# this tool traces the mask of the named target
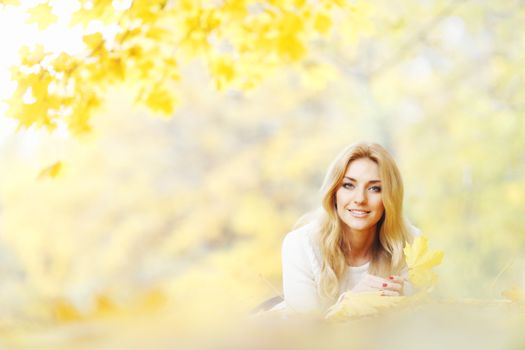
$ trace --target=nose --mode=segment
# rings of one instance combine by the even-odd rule
[[[353,202],[357,204],[367,203],[366,202],[367,198],[366,197],[366,191],[363,189],[359,190],[354,191],[354,195]]]

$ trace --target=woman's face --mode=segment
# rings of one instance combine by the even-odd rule
[[[347,168],[343,181],[336,193],[337,212],[339,217],[344,224],[346,230],[355,233],[362,233],[366,234],[374,232],[376,225],[382,216],[384,211],[378,165],[369,158],[361,158],[351,162]]]

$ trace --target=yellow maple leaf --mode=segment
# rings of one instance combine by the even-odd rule
[[[166,89],[158,86],[155,86],[152,91],[150,91],[145,100],[145,104],[149,107],[154,111],[162,113],[168,116],[171,116],[174,110],[175,100],[174,96]]]
[[[94,32],[96,33],[85,35],[83,37],[83,41],[89,49],[93,50],[93,51],[100,47],[103,44],[104,40],[102,33],[98,32]]]
[[[345,292],[338,302],[330,308],[325,316],[326,319],[338,321],[343,321],[354,317],[367,316],[375,314],[385,309],[399,305],[400,302],[404,300],[405,296],[382,296],[380,291],[375,292],[361,293]]]
[[[437,281],[437,276],[431,269],[440,264],[443,258],[444,254],[442,251],[428,251],[428,241],[426,237],[421,236],[416,238],[412,244],[407,244],[404,249],[405,259],[409,272],[408,272],[410,281],[418,288],[431,288]]]
[[[332,19],[327,15],[323,13],[319,13],[315,18],[314,23],[314,28],[321,34],[327,34],[332,27]]]
[[[74,58],[66,53],[63,52],[51,62],[51,64],[53,68],[56,72],[65,72],[71,68],[73,66],[74,62]]]
[[[230,57],[225,56],[221,56],[214,59],[211,66],[211,70],[214,78],[217,90],[222,91],[234,78],[236,73],[233,61]]]
[[[108,295],[104,294],[100,294],[95,297],[95,314],[98,315],[104,315],[109,314],[116,309],[115,305],[113,301]]]
[[[56,178],[60,173],[63,167],[62,161],[58,161],[40,171],[39,176],[38,174],[38,179],[51,178]]]
[[[119,58],[113,58],[106,60],[105,65],[106,63],[106,77],[111,81],[122,81],[124,80],[126,75],[125,64],[123,60]]]
[[[48,55],[48,53],[46,53],[42,44],[38,44],[33,47],[30,47],[26,45],[22,46],[19,51],[19,55],[21,58],[21,63],[29,67],[41,63],[42,59]]]
[[[294,61],[298,61],[306,55],[306,49],[303,43],[297,36],[293,35],[283,35],[278,38],[277,43],[277,50],[280,56],[288,60]]]
[[[76,321],[82,319],[83,317],[79,310],[70,302],[66,299],[60,298],[52,304],[52,309],[54,316],[57,321],[64,322]]]
[[[28,23],[36,23],[41,31],[47,28],[52,24],[57,22],[58,18],[52,11],[52,7],[46,3],[42,3],[28,10],[29,16],[27,20]]]

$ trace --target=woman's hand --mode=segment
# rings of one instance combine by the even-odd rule
[[[378,291],[381,291],[381,295],[388,296],[396,296],[403,295],[403,288],[405,280],[403,277],[395,275],[391,276],[387,279],[382,278],[378,276],[372,275],[367,273],[351,290],[351,292],[358,293]]]

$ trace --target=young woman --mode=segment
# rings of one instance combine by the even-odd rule
[[[403,215],[403,183],[398,169],[392,157],[381,145],[373,143],[359,143],[350,146],[343,150],[330,165],[322,187],[322,207],[314,214],[303,217],[299,223],[304,225],[286,235],[282,245],[282,264],[284,301],[272,309],[288,309],[299,312],[323,311],[336,302],[342,292],[351,291],[356,293],[372,291],[380,291],[386,297],[406,294],[411,286],[407,286],[403,249],[406,243],[412,241],[412,237],[419,234],[415,228],[408,224]]]

